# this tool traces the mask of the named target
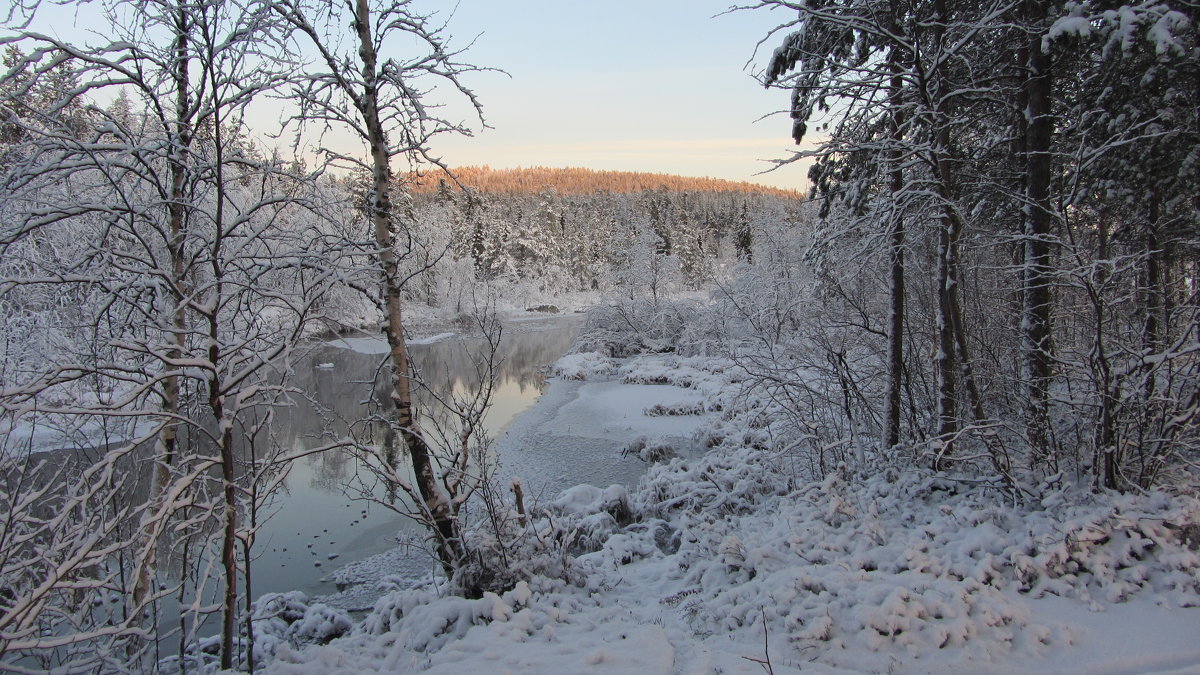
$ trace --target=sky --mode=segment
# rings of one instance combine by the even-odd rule
[[[596,169],[629,170],[742,180],[795,189],[805,188],[807,168],[795,163],[764,175],[756,175],[772,166],[768,160],[791,156],[790,121],[782,111],[788,103],[787,91],[764,89],[749,73],[762,68],[778,38],[755,51],[757,43],[790,16],[765,10],[741,11],[718,16],[731,6],[728,0],[460,0],[447,26],[459,46],[474,42],[464,55],[470,63],[502,69],[508,74],[477,74],[466,81],[483,103],[488,128],[470,138],[440,139],[435,149],[452,165],[486,164],[493,167],[542,166],[582,166]]]
[[[754,182],[792,189],[807,187],[807,166],[797,162],[763,174],[774,165],[769,160],[791,157],[790,122],[783,111],[788,103],[788,91],[764,88],[750,74],[761,70],[781,35],[757,47],[772,29],[794,17],[785,12],[763,10],[728,12],[730,0],[414,0],[446,21],[451,48],[466,48],[461,60],[497,71],[468,74],[463,81],[481,100],[488,128],[477,128],[473,137],[440,136],[431,150],[451,166],[488,165],[494,168],[541,166],[656,172]],[[78,7],[42,3],[38,27],[63,38],[89,26]]]

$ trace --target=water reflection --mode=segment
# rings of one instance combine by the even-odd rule
[[[294,589],[323,594],[334,589],[320,578],[333,567],[392,548],[399,532],[420,533],[414,524],[382,506],[353,497],[366,490],[375,498],[393,502],[400,498],[374,477],[349,450],[332,450],[310,455],[294,463],[270,508],[273,515],[261,527],[256,545],[260,555],[254,562],[256,594]],[[356,350],[327,346],[316,347],[307,362],[297,369],[296,389],[313,393],[312,402],[301,398],[280,416],[281,442],[298,452],[317,447],[348,434],[352,423],[378,411],[379,402],[387,402],[386,346],[381,339],[373,345],[356,340]],[[507,324],[497,353],[501,360],[491,409],[484,419],[484,430],[494,437],[538,398],[546,385],[541,371],[568,349],[579,322],[564,317],[551,323]],[[438,395],[466,395],[478,389],[480,376],[473,359],[483,340],[451,338],[437,343],[411,346],[411,359]],[[393,451],[400,466],[406,465],[403,447],[386,424],[374,424],[367,430],[370,442]],[[416,391],[418,409],[430,409],[432,392]]]

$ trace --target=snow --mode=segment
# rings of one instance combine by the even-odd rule
[[[696,409],[726,383],[719,374],[701,375],[695,364],[704,360],[651,354],[637,359],[614,359],[594,353],[568,355],[559,360],[551,370],[561,376],[527,413],[518,418],[499,442],[502,479],[521,478],[531,494],[549,497],[576,484],[634,484],[647,467],[642,458],[623,454],[634,443],[670,445],[680,454],[690,454],[698,450],[697,438],[704,428],[718,419],[718,412],[703,406],[701,414],[673,415],[655,413],[659,410]],[[556,472],[546,473],[547,467],[556,467]]]
[[[583,353],[573,354],[562,357],[555,365],[553,369],[555,375],[570,380],[581,380],[594,379],[598,377],[614,374],[617,367],[613,359],[595,352],[587,352]]]
[[[431,336],[409,339],[406,341],[408,345],[427,345],[453,338],[456,334],[452,332],[443,332]]]
[[[551,419],[552,427],[571,435],[586,438],[631,440],[638,436],[653,433],[684,436],[695,430],[705,415],[682,416],[649,415],[657,406],[674,408],[702,402],[701,394],[669,385],[634,385],[617,382],[584,383],[578,388],[575,399],[559,409]]]
[[[384,337],[340,337],[325,343],[329,346],[336,348],[349,350],[361,354],[385,354],[390,353],[390,347]]]
[[[1092,24],[1090,18],[1083,16],[1072,15],[1058,18],[1050,28],[1047,34],[1047,39],[1054,40],[1066,35],[1074,35],[1082,38],[1086,38],[1091,34]]]
[[[326,346],[353,351],[360,354],[379,355],[390,353],[390,347],[385,337],[380,336],[372,337],[340,337],[326,342]],[[410,346],[431,344],[455,337],[456,333],[450,332],[445,332],[432,335],[407,339],[406,344]]]
[[[881,467],[869,475],[837,470],[821,481],[809,481],[778,451],[729,446],[648,466],[618,450],[641,436],[697,438],[741,419],[728,411],[735,372],[718,360],[655,355],[607,362],[604,368],[579,367],[602,362],[598,357],[566,358],[557,365],[561,373],[587,371],[583,380],[558,379],[501,443],[501,461],[527,485],[541,477],[536,468],[562,467],[542,494],[547,511],[534,526],[577,537],[573,574],[532,575],[509,591],[473,599],[445,595],[437,583],[382,585],[383,593],[365,619],[339,638],[280,641],[267,673],[528,672],[762,673],[768,659],[774,672],[1077,673],[1200,672],[1200,501],[1189,495],[1097,495],[1082,491],[1047,490],[1039,503],[1015,506],[1007,495],[918,471]],[[700,405],[701,415],[646,415],[649,407]],[[307,622],[337,627],[336,613],[304,611]]]
[[[1043,672],[1084,675],[1106,673],[1200,673],[1200,630],[1196,622],[1196,611],[1160,607],[1149,599],[1137,597],[1123,603],[1106,605],[1101,612],[1092,611],[1079,603],[1053,596],[1032,600],[1031,605],[1038,616],[1069,627],[1074,639],[1073,649],[1052,651],[1037,658],[1014,658],[1014,665],[1024,669],[1039,669]],[[1081,663],[1077,658],[1076,652],[1095,655]]]
[[[1092,17],[1083,13],[1092,7],[1087,3],[1070,3],[1068,14],[1055,20],[1043,41],[1043,49],[1048,50],[1050,42],[1065,36],[1072,36],[1087,40],[1095,31],[1105,35],[1111,46],[1118,46],[1123,53],[1130,53],[1139,40],[1139,33],[1144,31],[1144,40],[1154,46],[1157,56],[1186,53],[1185,41],[1179,37],[1191,27],[1188,17],[1180,11],[1168,9],[1166,5],[1150,3],[1136,6],[1125,5],[1115,9],[1105,10]]]
[[[378,588],[394,588],[398,580],[405,579],[409,580],[423,578],[433,573],[435,566],[429,552],[409,541],[406,544],[360,560],[354,561],[335,570],[327,577],[340,587],[355,589],[365,584],[378,596]],[[358,609],[363,607],[360,593],[353,593],[343,596],[333,596],[333,603],[348,609]],[[373,604],[373,599],[366,606]]]

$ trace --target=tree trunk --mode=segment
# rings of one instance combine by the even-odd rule
[[[218,423],[224,427],[220,442],[223,488],[224,530],[222,544],[222,565],[224,572],[224,586],[221,664],[222,669],[229,669],[233,667],[234,639],[236,633],[237,601],[237,582],[238,578],[236,554],[237,530],[236,494],[233,443],[231,421],[224,418],[221,402],[214,405],[214,412],[218,414]]]
[[[450,503],[439,487],[427,443],[417,429],[410,384],[410,365],[403,333],[401,283],[395,249],[394,210],[390,195],[392,180],[389,147],[379,113],[377,99],[377,55],[370,27],[370,10],[366,0],[357,0],[355,28],[359,41],[364,89],[359,105],[364,121],[371,151],[373,174],[370,210],[380,265],[386,317],[386,329],[392,364],[392,387],[391,396],[396,408],[396,420],[411,457],[416,483],[432,528],[438,540],[438,555],[447,575],[451,575],[461,559],[461,548],[454,514]]]
[[[1095,454],[1093,461],[1097,484],[1108,489],[1117,489],[1118,457],[1116,453],[1115,412],[1119,403],[1114,386],[1111,366],[1104,340],[1107,304],[1102,294],[1109,277],[1106,265],[1098,265],[1096,269],[1096,280],[1090,287],[1094,317],[1093,345],[1091,358],[1100,400],[1100,409],[1094,438]],[[1109,259],[1108,234],[1108,224],[1102,217],[1096,225],[1097,245],[1096,260],[1105,261]]]
[[[171,286],[169,299],[173,304],[170,319],[171,330],[166,337],[169,345],[167,359],[178,360],[183,356],[186,325],[185,279],[187,262],[184,256],[184,241],[186,234],[186,215],[184,211],[184,186],[191,140],[191,109],[189,91],[189,35],[191,30],[186,10],[180,10],[176,17],[175,105],[176,127],[172,143],[170,169],[170,201],[167,206],[169,240],[167,244],[168,256],[171,267],[169,279]],[[177,424],[172,418],[179,412],[180,376],[172,373],[164,379],[162,395],[162,411],[167,419],[156,440],[153,471],[145,515],[141,527],[143,556],[134,580],[133,607],[140,608],[153,588],[157,569],[157,553],[158,537],[166,514],[160,512],[177,450]]]
[[[941,444],[939,456],[952,454],[954,441],[958,431],[957,408],[957,372],[954,321],[955,304],[952,297],[957,280],[955,272],[957,263],[954,259],[955,233],[951,218],[942,216],[939,231],[936,280],[937,286],[937,349],[935,359],[938,372],[938,437]],[[940,470],[940,462],[934,468]]]
[[[1046,8],[1036,0],[1027,0],[1022,7],[1029,32],[1024,90],[1027,103],[1025,136],[1026,168],[1022,311],[1022,375],[1025,391],[1025,425],[1034,465],[1040,464],[1049,459],[1048,422],[1048,392],[1051,375],[1051,246],[1052,214],[1050,198],[1052,125],[1051,108],[1052,85],[1050,60],[1041,47]]]
[[[1163,324],[1160,320],[1160,313],[1163,305],[1162,296],[1161,262],[1162,255],[1157,231],[1160,207],[1157,193],[1152,189],[1149,196],[1148,215],[1148,222],[1144,239],[1145,261],[1143,288],[1141,293],[1143,318],[1143,353],[1147,355],[1161,351],[1163,343]],[[1144,405],[1148,405],[1154,397],[1156,386],[1153,366],[1147,363],[1143,367],[1143,383]]]
[[[937,344],[935,359],[938,376],[938,453],[934,463],[934,470],[941,470],[941,458],[952,454],[958,430],[957,392],[958,372],[956,357],[957,351],[955,338],[957,278],[958,223],[953,212],[949,152],[950,141],[949,114],[945,76],[939,67],[933,74],[933,102],[936,128],[931,162],[936,178],[941,213],[939,218],[936,279],[937,315]],[[944,0],[936,0],[934,4],[935,16],[935,56],[944,50],[944,30],[949,14]]]
[[[256,672],[256,663],[254,655],[255,645],[255,640],[253,628],[253,600],[252,569],[250,563],[252,554],[253,530],[255,523],[251,522],[251,530],[243,544],[243,557],[246,562],[244,574],[244,610],[243,625],[246,632],[246,641],[247,671],[252,675]],[[255,510],[252,504],[252,515]]]
[[[222,563],[224,578],[221,667],[229,670],[234,664],[238,608],[238,569],[237,560],[238,530],[238,488],[236,484],[236,449],[234,445],[233,427],[240,407],[236,396],[231,397],[232,405],[227,405],[226,392],[221,375],[226,354],[222,350],[221,311],[225,297],[225,279],[224,242],[228,234],[224,218],[226,201],[224,123],[221,106],[217,103],[212,110],[214,203],[212,239],[210,245],[211,294],[205,306],[208,345],[207,358],[212,371],[209,377],[208,401],[217,427],[223,486],[224,531],[222,541]],[[210,80],[207,84],[215,98],[220,85],[211,50],[208,55],[206,73]],[[245,562],[248,571],[250,560],[248,555]]]
[[[889,65],[892,73],[889,96],[889,136],[893,147],[889,152],[891,205],[889,263],[890,273],[889,296],[889,325],[887,343],[888,378],[885,407],[885,449],[894,448],[900,441],[904,337],[905,287],[905,226],[899,198],[904,188],[904,178],[901,163],[903,156],[899,146],[903,138],[901,105],[903,83],[900,74],[898,47],[892,47]]]

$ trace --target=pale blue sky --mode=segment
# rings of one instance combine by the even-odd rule
[[[790,156],[790,123],[784,114],[776,114],[788,104],[788,92],[764,89],[746,71],[760,68],[779,38],[774,38],[752,58],[757,42],[792,16],[760,10],[726,13],[730,0],[416,0],[448,20],[452,46],[464,47],[475,40],[462,59],[472,64],[502,69],[509,74],[475,73],[464,81],[480,98],[490,127],[471,138],[439,137],[433,150],[451,165],[587,167],[597,169],[646,171],[750,181],[796,189],[806,187],[806,167],[796,163],[764,175],[754,175],[772,166],[767,160]],[[67,37],[90,23],[73,8],[44,4],[36,28]]]
[[[788,156],[790,124],[783,114],[755,121],[787,106],[787,92],[761,88],[744,69],[759,40],[789,16],[760,10],[717,16],[729,7],[729,0],[461,0],[449,28],[461,45],[479,35],[467,56],[474,63],[505,69],[512,78],[491,74],[476,75],[469,81],[483,102],[490,128],[471,139],[441,140],[437,148],[451,164],[488,164],[494,167],[541,165],[649,171],[753,181],[796,189],[805,186],[806,168],[793,164],[766,175],[754,176],[769,166],[764,160]],[[759,66],[777,42],[773,40],[753,61]]]

